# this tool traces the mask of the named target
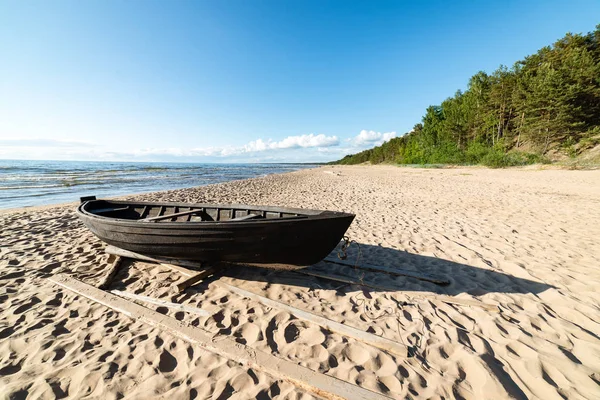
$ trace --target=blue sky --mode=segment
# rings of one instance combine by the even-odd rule
[[[491,72],[501,64],[509,65],[570,32],[589,32],[600,22],[600,1],[588,1],[409,2],[397,1],[207,1],[0,1],[0,158],[205,162],[328,161],[367,148],[410,130],[421,118],[427,105],[437,104],[467,85],[469,77],[479,70]]]

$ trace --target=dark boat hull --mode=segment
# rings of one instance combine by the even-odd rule
[[[77,213],[87,227],[104,242],[123,249],[151,256],[182,259],[203,262],[217,262],[238,263],[271,267],[297,267],[311,265],[323,259],[336,247],[354,218],[352,214],[325,211],[249,206],[219,205],[220,209],[256,209],[282,213],[295,213],[300,217],[266,219],[253,221],[193,222],[164,222],[156,223],[108,217],[96,215],[85,209],[94,210],[88,202],[79,206]],[[213,205],[196,205],[175,203],[107,202],[108,204],[137,206],[161,204],[180,207],[203,206],[218,207]],[[311,212],[307,215],[301,213],[306,211]]]

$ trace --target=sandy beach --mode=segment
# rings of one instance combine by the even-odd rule
[[[207,203],[236,203],[338,210],[357,214],[347,234],[355,243],[349,247],[348,262],[397,268],[449,279],[448,287],[421,280],[329,264],[313,267],[372,285],[345,284],[288,271],[230,268],[180,294],[172,294],[170,287],[180,276],[160,264],[126,261],[110,288],[206,309],[209,317],[137,303],[218,337],[231,337],[241,344],[391,398],[436,399],[460,398],[469,399],[600,399],[600,171],[541,170],[537,168],[494,170],[479,168],[418,169],[389,166],[326,166],[320,168],[190,189],[169,191],[122,198]],[[61,272],[93,286],[104,279],[110,261],[102,243],[75,217],[74,204],[16,210],[0,213],[0,399],[40,398],[131,399],[165,398],[308,399],[316,395],[262,371],[245,366],[54,285],[48,278]],[[407,346],[410,354],[404,358],[326,329],[281,310],[245,298],[217,284],[227,283]],[[441,295],[497,307],[453,304],[439,300]]]

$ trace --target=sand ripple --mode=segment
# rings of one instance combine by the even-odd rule
[[[162,266],[139,262],[126,262],[111,288],[158,297],[210,310],[214,314],[203,318],[159,307],[155,310],[220,335],[228,335],[247,345],[394,398],[526,398],[557,399],[600,398],[600,245],[600,174],[596,171],[564,171],[460,169],[433,170],[384,167],[327,167],[214,186],[136,196],[145,200],[246,203],[343,210],[358,214],[348,234],[361,245],[350,247],[349,259],[389,266],[446,277],[452,282],[444,288],[422,281],[333,265],[314,267],[368,283],[396,287],[396,291],[383,291],[307,277],[290,272],[230,269],[217,279],[407,345],[412,357],[402,359],[299,319],[290,314],[235,295],[209,281],[174,296],[169,287],[179,277]],[[72,205],[0,214],[0,397],[9,398],[272,398],[311,398],[291,385],[211,353],[54,286],[44,278],[64,271],[92,285],[100,281],[108,263],[102,244],[75,218]],[[417,293],[439,293],[498,305],[500,314],[479,308],[454,305],[421,297]]]

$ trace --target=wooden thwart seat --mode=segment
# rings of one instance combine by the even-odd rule
[[[174,218],[175,217],[184,216],[192,214],[201,213],[206,214],[204,210],[200,209],[194,209],[196,210],[192,210],[175,213],[165,215],[161,215],[142,219],[141,221],[146,222],[150,222],[157,221]],[[204,221],[204,216],[202,216]]]
[[[262,215],[256,214],[249,214],[245,216],[238,217],[228,220],[229,221],[233,222],[242,221],[259,218],[262,218]]]
[[[122,207],[118,208],[111,208],[97,209],[93,211],[96,213],[106,213],[119,211],[123,211],[128,210],[128,207]]]

